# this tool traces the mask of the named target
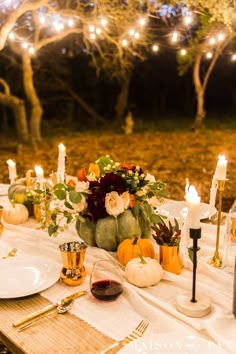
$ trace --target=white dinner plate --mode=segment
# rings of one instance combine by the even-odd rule
[[[59,279],[60,273],[60,269],[58,263],[48,258],[40,256],[22,256],[18,259],[17,256],[13,258],[1,259],[0,262],[0,298],[13,298],[22,297],[34,294],[44,290],[52,285]]]
[[[1,184],[0,182],[0,196],[3,196],[8,195],[8,191],[10,184]]]
[[[222,347],[217,345],[213,342],[197,336],[189,335],[178,335],[174,332],[172,333],[166,333],[143,337],[135,341],[130,343],[121,349],[118,353],[121,354],[152,354],[156,353],[160,354],[171,353],[188,354],[199,353],[204,354],[208,353],[215,354],[226,354]]]
[[[173,202],[168,202],[163,204],[158,208],[158,212],[163,215],[168,217],[173,217],[177,219],[183,218],[187,216],[188,210],[186,201],[171,201]],[[212,215],[208,215],[210,214],[210,208],[209,204],[204,203],[200,203],[200,219],[204,219],[209,218],[209,217],[214,215],[217,211],[214,207]]]

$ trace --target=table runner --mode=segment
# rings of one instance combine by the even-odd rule
[[[191,262],[187,261],[187,266],[179,276],[165,271],[162,281],[155,286],[143,289],[135,287],[125,281],[125,291],[116,301],[107,303],[94,299],[90,292],[87,296],[76,300],[70,312],[82,319],[98,330],[115,340],[119,340],[126,336],[137,324],[142,319],[146,319],[151,322],[145,335],[174,331],[178,333],[197,335],[202,335],[210,341],[212,340],[231,353],[236,353],[236,344],[234,340],[234,333],[236,333],[236,324],[232,312],[232,277],[221,270],[213,268],[201,260],[208,256],[213,255],[216,226],[202,224],[202,238],[199,243],[200,247],[197,275],[197,294],[210,297],[212,304],[212,311],[208,316],[198,319],[187,317],[177,311],[175,304],[176,295],[191,292],[192,281]],[[46,232],[36,229],[38,224],[31,221],[29,229],[29,224],[18,226],[6,224],[2,239],[4,247],[17,247],[21,256],[25,254],[53,257],[59,268],[62,266],[58,245],[64,242],[79,239],[74,228],[72,228],[56,238],[50,238]],[[58,282],[40,294],[52,302],[54,302],[65,296],[81,289],[89,289],[89,277],[94,261],[98,259],[116,259],[116,253],[109,252],[93,247],[88,247],[85,260],[87,275],[85,282],[81,285],[76,287],[70,287]],[[155,248],[158,253],[158,246],[154,243]],[[226,327],[230,326],[227,332]]]

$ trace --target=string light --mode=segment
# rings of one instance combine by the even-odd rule
[[[8,38],[11,40],[14,40],[15,38],[15,34],[12,32],[11,31]]]
[[[140,18],[139,22],[140,26],[144,26],[146,24],[146,20],[144,18]]]
[[[216,41],[214,37],[211,37],[209,41],[209,43],[210,45],[214,45]]]
[[[189,25],[192,23],[192,16],[190,15],[186,15],[183,20],[184,24],[188,26]]]
[[[141,36],[140,35],[137,31],[134,35],[134,38],[137,39]]]
[[[174,31],[172,34],[171,41],[173,42],[177,42],[178,40],[178,36],[179,38],[178,32]]]
[[[102,29],[98,27],[97,29],[96,27],[96,32],[99,36],[102,32]]]
[[[135,30],[134,29],[130,29],[129,32],[130,36],[134,36],[135,34]]]
[[[157,52],[159,50],[159,46],[156,44],[155,43],[152,47],[153,52]]]
[[[69,19],[68,21],[68,25],[69,27],[73,27],[74,26],[74,22],[73,19]]]
[[[101,20],[101,24],[104,28],[107,24],[107,20],[104,18],[102,18]]]
[[[32,47],[31,46],[28,50],[31,55],[33,55],[35,53],[35,49]]]
[[[182,56],[185,56],[187,53],[186,49],[183,48],[183,50],[182,48],[180,52]]]
[[[94,40],[96,39],[96,34],[95,33],[91,33],[90,36],[91,39]]]
[[[128,44],[128,43],[127,39],[123,39],[121,43],[122,45],[122,46],[126,47]]]
[[[218,37],[218,41],[223,41],[225,37],[224,34],[220,33],[219,33]]]
[[[23,42],[22,44],[22,48],[27,49],[29,46],[30,45],[26,42]]]
[[[89,31],[92,32],[96,31],[95,30],[95,27],[92,25],[89,26]]]
[[[232,56],[232,61],[236,61],[236,54],[235,52]]]
[[[40,15],[39,20],[39,21],[42,25],[45,24],[46,20],[45,16]]]
[[[209,59],[211,59],[213,56],[212,52],[207,52],[206,54],[206,58]]]

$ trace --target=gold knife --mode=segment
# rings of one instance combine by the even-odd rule
[[[13,327],[16,327],[37,317],[54,309],[60,305],[62,305],[69,301],[73,300],[79,297],[87,294],[87,291],[83,290],[82,291],[75,293],[66,297],[62,299],[57,302],[47,306],[35,312],[30,314],[23,318],[13,323]]]

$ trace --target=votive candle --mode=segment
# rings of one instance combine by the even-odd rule
[[[10,184],[13,184],[17,176],[16,169],[16,163],[12,160],[11,159],[7,160],[7,161],[9,173]]]

